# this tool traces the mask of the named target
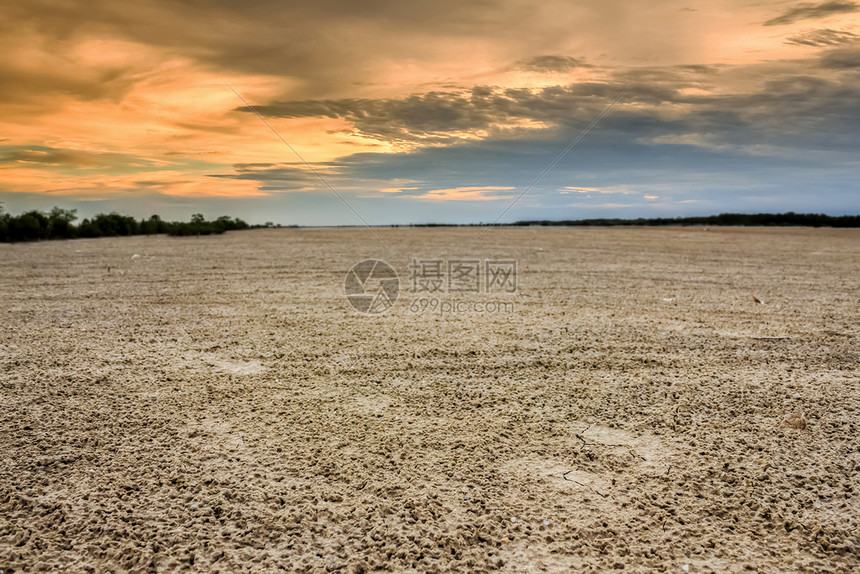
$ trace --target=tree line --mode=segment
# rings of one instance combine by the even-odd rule
[[[76,210],[68,210],[57,207],[48,212],[37,210],[28,211],[16,216],[5,211],[0,204],[0,242],[14,242],[65,239],[164,234],[179,236],[222,234],[226,231],[248,229],[249,225],[242,219],[222,216],[208,222],[202,214],[193,214],[189,222],[169,222],[156,215],[140,220],[114,212],[96,215],[91,218],[85,218],[76,224],[78,218]]]
[[[795,226],[818,227],[860,227],[860,215],[831,216],[823,214],[785,212],[780,214],[761,213],[757,214],[725,213],[717,215],[694,217],[660,218],[614,219],[609,218],[572,220],[538,220],[522,221],[505,225],[572,226],[654,226],[677,225],[687,226],[694,225],[727,226]]]
[[[9,242],[164,234],[180,236],[222,234],[227,231],[248,229],[256,226],[251,226],[241,219],[224,215],[208,222],[202,214],[194,214],[188,222],[169,222],[156,215],[140,220],[114,212],[83,219],[79,224],[74,223],[78,220],[76,209],[68,210],[57,207],[48,212],[33,210],[14,216],[9,213],[0,204],[0,242]],[[496,224],[504,226],[664,226],[668,225],[735,226],[771,226],[860,227],[860,215],[831,216],[820,214],[786,212],[779,214],[760,213],[754,214],[725,213],[717,215],[694,217],[620,219],[612,218],[570,220],[528,220],[512,223]],[[443,227],[451,224],[433,223],[410,225],[414,227]],[[460,226],[482,226],[485,224],[475,223]],[[274,227],[273,223],[267,222],[264,227]]]
[[[831,216],[823,214],[804,214],[788,212],[776,214],[766,213],[753,214],[725,213],[717,215],[690,217],[660,218],[639,218],[633,219],[611,218],[578,219],[572,220],[522,220],[510,223],[495,223],[493,226],[664,226],[786,226],[856,228],[860,226],[860,215]],[[405,227],[486,227],[485,223],[448,224],[448,223],[412,223]]]

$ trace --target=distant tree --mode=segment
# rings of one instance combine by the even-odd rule
[[[159,234],[163,233],[167,233],[168,227],[167,222],[163,221],[159,215],[155,214],[150,217],[150,221],[155,223],[156,229]]]
[[[77,217],[77,210],[65,210],[55,206],[48,215],[48,226],[49,224],[48,234],[50,238],[61,238],[63,239],[75,237],[77,231],[73,224]]]
[[[146,235],[167,233],[168,224],[162,220],[160,216],[155,214],[146,220],[142,219],[139,225],[140,233]]]
[[[215,233],[223,233],[233,228],[234,223],[231,217],[227,216],[220,216],[212,223]]]
[[[12,217],[5,210],[1,202],[0,205],[0,242],[5,242],[10,241],[9,234],[9,221]]]
[[[249,227],[247,223],[238,218],[232,218],[229,216],[219,216],[212,224],[214,233],[223,233],[227,231],[247,229]]]
[[[81,222],[77,229],[78,237],[87,238],[101,237],[100,230],[92,222],[89,218],[84,218]]]
[[[48,217],[41,211],[33,210],[10,219],[10,235],[12,241],[33,241],[48,238]]]
[[[93,218],[92,222],[99,230],[101,236],[111,237],[114,236],[125,236],[139,234],[139,224],[133,217],[121,215],[115,211],[109,214],[98,214]]]

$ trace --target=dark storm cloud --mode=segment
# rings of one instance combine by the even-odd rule
[[[297,190],[319,184],[319,179],[303,165],[299,164],[251,163],[238,163],[233,165],[234,173],[224,174],[212,174],[208,176],[217,179],[229,179],[262,182],[258,189],[265,191],[276,190]],[[322,170],[327,181],[336,179],[338,175],[336,171],[328,170]],[[321,165],[317,164],[316,168],[320,171]]]
[[[832,79],[796,74],[797,68],[766,65],[743,72],[773,79],[756,92],[685,94],[683,88],[719,86],[725,72],[716,67],[679,67],[619,72],[614,82],[551,87],[533,91],[477,86],[468,94],[415,95],[401,100],[353,100],[281,103],[260,107],[261,113],[283,117],[339,117],[347,119],[363,134],[383,140],[425,136],[434,129],[441,140],[448,133],[490,128],[514,120],[535,120],[547,125],[544,129],[520,131],[515,138],[502,135],[477,141],[450,141],[448,146],[398,154],[358,153],[324,164],[341,186],[364,180],[409,179],[417,181],[411,194],[446,186],[510,185],[512,180],[528,180],[629,84],[632,75],[640,81],[623,102],[607,115],[577,148],[574,157],[587,157],[595,165],[622,156],[627,164],[636,163],[644,176],[648,162],[667,162],[679,168],[690,163],[741,171],[765,163],[797,167],[799,160],[822,161],[825,153],[828,162],[854,161],[850,151],[860,147],[860,109],[856,105],[860,78],[847,73]],[[303,183],[316,184],[300,167],[243,166],[231,177],[262,181],[273,190],[279,185],[292,188]],[[856,60],[857,53],[834,52],[826,56],[834,65]],[[687,111],[663,116],[664,105],[683,106]]]
[[[824,151],[836,154],[860,146],[860,132],[856,129],[860,122],[860,110],[855,103],[860,86],[860,78],[848,74],[831,80],[813,76],[787,74],[768,81],[760,93],[745,93],[691,98],[696,107],[676,125],[686,133],[697,134],[714,144],[737,146],[739,150],[748,150],[756,147],[769,148],[761,153],[796,155],[805,151],[811,153]]]
[[[137,171],[154,168],[154,164],[150,161],[125,154],[96,152],[39,146],[0,146],[0,165],[16,164],[21,165],[34,165],[44,168],[75,169],[108,169],[113,172],[120,171]]]
[[[841,70],[848,70],[860,68],[860,48],[842,49],[829,51],[822,56],[821,61],[821,65],[826,68]]]
[[[764,25],[769,26],[790,24],[800,20],[809,19],[818,19],[837,14],[851,13],[860,10],[860,5],[853,2],[848,2],[836,0],[819,4],[807,3],[801,3],[789,9],[780,15],[765,22]]]
[[[348,122],[357,134],[383,141],[456,144],[470,134],[473,138],[530,139],[537,133],[551,139],[568,128],[581,129],[633,82],[635,86],[603,123],[638,137],[667,137],[696,134],[706,145],[749,145],[753,142],[782,147],[798,147],[807,143],[821,149],[850,138],[844,128],[857,120],[856,96],[860,89],[857,79],[849,76],[828,79],[811,75],[816,61],[810,60],[807,75],[799,65],[766,64],[733,71],[711,66],[686,66],[618,71],[609,82],[588,82],[530,90],[477,86],[465,93],[435,92],[390,99],[357,99],[278,102],[256,108],[262,115],[284,118],[317,117],[342,118]],[[762,91],[730,93],[718,90],[735,73],[770,78]],[[821,60],[823,66],[845,69],[859,65],[858,52],[841,50],[828,53]],[[683,105],[685,112],[672,114],[671,121],[663,117],[663,110],[676,109]],[[541,126],[541,130],[513,129],[525,122]]]
[[[535,72],[567,72],[573,69],[583,67],[590,67],[584,61],[571,57],[552,55],[543,55],[519,61],[516,66],[519,70]]]
[[[834,46],[856,42],[859,39],[857,35],[847,31],[838,31],[825,28],[808,32],[795,36],[787,38],[788,43],[800,45],[806,45],[815,47]]]
[[[624,91],[625,85],[618,83],[583,82],[566,86],[554,86],[536,90],[476,86],[469,93],[435,92],[415,94],[402,98],[283,101],[254,107],[261,115],[279,118],[342,118],[351,124],[359,134],[376,139],[391,141],[441,142],[460,139],[466,134],[478,132],[496,132],[515,127],[520,120],[543,122],[553,125],[570,123],[579,124],[589,120],[599,107],[604,106]],[[654,105],[679,99],[677,90],[669,85],[668,79],[664,77],[664,84],[643,84],[631,95],[635,101]],[[249,108],[241,106],[238,110],[250,112]]]
[[[313,101],[280,102],[254,107],[263,116],[286,118],[315,117],[344,118],[354,126],[359,133],[376,138],[390,140],[412,140],[436,133],[447,133],[488,128],[493,121],[492,111],[475,104],[474,99],[482,96],[468,97],[451,93],[432,92],[424,94],[414,94],[405,98],[372,100],[368,99],[321,100]],[[244,107],[239,109],[249,111]]]

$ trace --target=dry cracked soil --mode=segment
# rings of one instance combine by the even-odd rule
[[[399,228],[378,230],[387,246],[366,229],[263,229],[199,238],[143,237],[0,245],[0,572],[250,572],[637,571],[680,572],[847,572],[860,570],[860,452],[860,230],[780,228],[512,228],[493,229],[478,242],[475,228]],[[516,292],[419,292],[412,261],[516,260]],[[369,257],[386,260],[400,275],[399,299],[385,313],[366,315],[354,310],[344,294],[344,277],[354,264]]]

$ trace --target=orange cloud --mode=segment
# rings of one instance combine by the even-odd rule
[[[483,186],[481,187],[462,187],[433,190],[421,195],[416,196],[417,199],[429,201],[483,201],[503,199],[511,194],[499,193],[514,190],[514,187]]]
[[[581,193],[598,192],[599,190],[598,188],[588,187],[577,187],[567,186],[561,189],[561,194],[574,193]]]
[[[187,197],[258,197],[268,194],[258,189],[259,183],[251,181],[208,177],[202,174],[195,176],[183,171],[162,171],[150,173],[111,175],[99,173],[69,177],[36,167],[0,167],[3,184],[6,191],[37,193],[59,196],[72,196],[83,199],[108,199],[121,193],[123,197],[137,195],[156,194]]]

